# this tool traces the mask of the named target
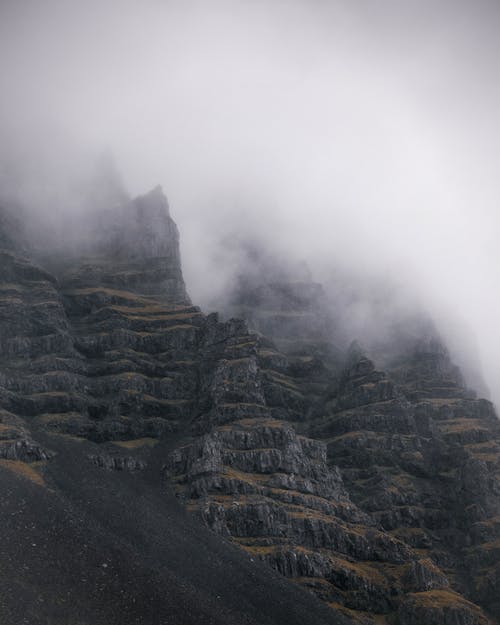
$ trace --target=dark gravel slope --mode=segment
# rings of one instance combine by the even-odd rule
[[[253,625],[316,625],[348,622],[315,598],[208,531],[182,510],[174,498],[145,482],[145,476],[96,468],[86,458],[93,445],[51,436],[46,439],[57,455],[44,471],[45,486],[41,486],[4,466],[0,467],[2,539],[0,543],[0,623],[7,625],[25,623],[31,625],[206,625],[210,624]]]

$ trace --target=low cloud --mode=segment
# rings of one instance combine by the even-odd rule
[[[379,285],[398,284],[406,302],[417,301],[430,311],[457,354],[474,351],[462,345],[476,342],[485,376],[497,402],[500,398],[497,374],[500,364],[500,296],[497,284],[499,221],[499,150],[498,9],[495,3],[367,1],[229,1],[91,0],[85,4],[69,1],[3,0],[0,9],[0,125],[1,197],[34,209],[49,226],[89,212],[92,206],[118,201],[121,194],[137,195],[161,183],[169,197],[172,213],[180,228],[186,280],[194,300],[208,304],[222,292],[238,266],[237,236],[255,241],[296,263],[305,258],[314,277],[326,283],[336,271]]]

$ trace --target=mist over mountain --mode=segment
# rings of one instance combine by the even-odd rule
[[[61,227],[36,235],[42,214],[11,204],[0,207],[0,477],[8,498],[0,513],[8,538],[3,548],[0,615],[5,622],[66,623],[82,618],[94,625],[131,621],[138,623],[294,623],[321,622],[341,625],[358,622],[412,625],[418,623],[492,625],[498,617],[499,420],[492,404],[464,376],[428,314],[400,296],[397,288],[337,276],[327,287],[315,281],[307,266],[245,239],[233,241],[239,259],[217,302],[218,312],[207,315],[191,301],[182,273],[179,233],[161,186],[145,194],[107,206],[64,215]],[[70,224],[81,233],[77,241],[60,236]],[[59,556],[77,550],[77,560]]]
[[[500,293],[498,289],[500,95],[498,71],[500,12],[497,2],[325,0],[159,0],[5,1],[0,4],[0,475],[4,503],[0,508],[0,622],[36,625],[308,625],[495,625],[500,619],[500,424],[495,406],[500,404]]]
[[[119,12],[113,2],[23,2],[4,1],[1,6],[1,134],[2,192],[41,210],[48,230],[59,214],[89,209],[93,204],[82,197],[107,192],[95,186],[97,154],[111,150],[125,186],[134,196],[162,182],[175,209],[175,216],[183,232],[184,266],[191,291],[200,302],[211,299],[206,274],[217,290],[227,280],[217,261],[222,240],[242,232],[299,261],[305,260],[320,281],[340,264],[361,275],[365,271],[407,285],[446,330],[451,315],[475,334],[486,380],[496,399],[499,337],[496,322],[500,309],[496,284],[498,218],[498,50],[498,7],[493,2],[380,2],[376,8],[367,2],[199,2],[122,2]]]

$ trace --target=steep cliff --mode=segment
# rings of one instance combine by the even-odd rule
[[[355,343],[347,352],[335,345],[336,324],[321,287],[305,276],[255,273],[240,282],[229,301],[230,312],[240,317],[205,315],[188,298],[182,277],[178,232],[160,189],[101,213],[89,238],[78,250],[31,251],[12,215],[0,213],[0,473],[7,497],[2,517],[9,541],[4,547],[5,571],[0,577],[0,614],[6,622],[52,623],[293,623],[482,624],[498,622],[500,482],[499,424],[492,405],[468,390],[438,336],[421,336],[415,343],[391,354],[382,369]],[[17,591],[25,598],[20,605],[12,597]]]

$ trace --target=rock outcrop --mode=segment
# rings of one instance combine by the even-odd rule
[[[232,541],[247,554],[317,595],[331,608],[331,622],[485,625],[499,619],[500,462],[499,423],[492,404],[470,392],[437,335],[424,336],[381,366],[355,342],[346,353],[335,345],[335,325],[320,286],[303,277],[296,281],[284,274],[259,282],[257,275],[241,283],[229,306],[243,318],[207,316],[189,301],[182,278],[178,231],[169,214],[167,201],[159,189],[103,214],[92,241],[70,257],[22,254],[16,227],[0,219],[0,377],[0,461],[26,464],[40,480],[66,444],[82,444],[80,472],[100,470],[107,475],[128,474],[160,484],[224,541]]]

